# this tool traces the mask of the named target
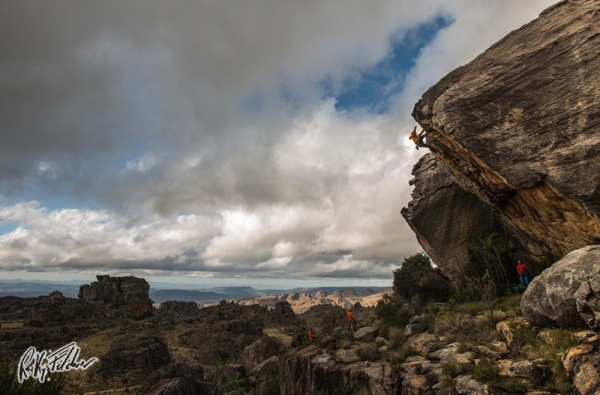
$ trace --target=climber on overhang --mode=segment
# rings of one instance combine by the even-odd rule
[[[416,133],[417,126],[416,125],[410,134],[409,139],[410,139],[415,143],[415,147],[418,151],[419,147],[424,147],[428,148],[433,151],[433,147],[428,144],[425,143],[424,140],[427,134],[423,128],[419,134]]]

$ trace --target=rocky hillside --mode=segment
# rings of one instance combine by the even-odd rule
[[[283,302],[288,302],[296,314],[301,314],[306,312],[312,307],[322,305],[328,305],[339,306],[343,308],[348,308],[353,306],[357,303],[365,307],[374,307],[384,296],[392,292],[391,288],[384,289],[382,292],[375,292],[369,288],[357,292],[350,288],[343,290],[337,290],[330,294],[324,291],[320,291],[313,294],[302,292],[295,292],[277,295],[266,295],[254,298],[241,299],[237,302],[243,305],[249,305],[258,304],[262,306],[274,306],[278,303]]]
[[[511,33],[468,64],[453,71],[424,93],[414,108],[413,117],[427,130],[427,142],[435,148],[413,168],[415,188],[412,201],[401,211],[426,252],[449,275],[463,269],[466,257],[466,242],[475,232],[494,232],[524,259],[534,263],[548,259],[555,260],[578,248],[600,242],[600,108],[600,10],[596,0],[573,0],[561,2],[543,12],[539,18]]]

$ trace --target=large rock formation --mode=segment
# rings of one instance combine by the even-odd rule
[[[589,246],[570,253],[550,267],[533,280],[523,295],[521,306],[524,318],[533,325],[540,326],[563,327],[580,327],[586,324],[594,329],[600,329],[600,300],[598,296],[600,292],[600,246]]]
[[[600,95],[600,11],[596,0],[573,0],[560,2],[542,13],[539,18],[506,36],[470,63],[453,71],[426,92],[413,109],[413,117],[428,131],[427,138],[435,157],[425,159],[415,169],[416,196],[403,214],[423,247],[447,273],[464,264],[464,249],[456,246],[463,234],[479,230],[480,222],[490,218],[489,209],[478,205],[472,196],[492,210],[514,247],[535,262],[551,257],[559,258],[576,249],[600,242],[600,103],[597,99]],[[458,191],[436,166],[441,166],[464,192]],[[459,240],[448,242],[446,235],[455,233]],[[433,232],[432,223],[445,229]],[[440,258],[448,250],[455,256]],[[463,212],[452,212],[457,205]],[[453,197],[461,192],[464,197]]]
[[[299,350],[293,349],[288,350],[285,357],[279,359],[280,394],[299,395],[315,393],[321,391],[330,394],[339,395],[351,393],[356,394],[371,394],[375,395],[398,394],[402,385],[400,376],[394,373],[388,362],[370,362],[364,361],[345,364],[336,364],[334,359],[328,354],[324,354],[314,344]]]
[[[98,281],[91,284],[86,284],[81,286],[78,296],[79,300],[94,302],[103,302],[118,308],[125,307],[129,315],[133,318],[141,318],[152,315],[152,303],[149,297],[149,291],[150,287],[145,279],[132,276],[120,277],[111,277],[108,275],[96,275]]]

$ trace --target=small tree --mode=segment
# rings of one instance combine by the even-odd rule
[[[464,275],[472,282],[476,279],[481,280],[486,273],[491,279],[496,287],[497,296],[510,293],[511,285],[518,282],[518,276],[515,269],[516,261],[513,254],[502,240],[499,235],[492,233],[487,235],[476,235],[469,240],[467,246],[469,257],[469,263]]]
[[[408,301],[416,297],[424,304],[431,302],[441,302],[447,299],[449,291],[448,282],[439,269],[433,267],[430,259],[425,253],[417,253],[405,259],[400,269],[394,270],[394,276],[393,287],[396,294]]]

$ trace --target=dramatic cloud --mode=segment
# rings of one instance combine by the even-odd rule
[[[409,119],[413,104],[427,88],[452,69],[467,62],[510,31],[534,18],[553,1],[377,1],[286,1],[254,0],[235,3],[208,1],[27,1],[5,0],[0,18],[0,193],[5,201],[0,211],[4,232],[0,236],[0,271],[106,271],[200,276],[298,279],[321,278],[388,278],[404,257],[420,249],[398,211],[410,200],[409,173],[419,154],[405,137],[415,122]],[[375,86],[366,94],[364,86]]]

